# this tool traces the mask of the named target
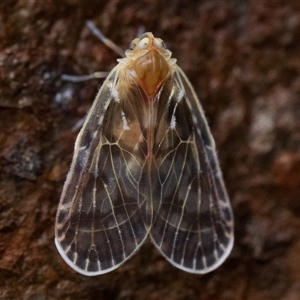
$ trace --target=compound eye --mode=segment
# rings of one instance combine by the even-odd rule
[[[139,47],[142,49],[146,48],[148,47],[150,43],[150,39],[146,37],[142,39],[139,43]]]

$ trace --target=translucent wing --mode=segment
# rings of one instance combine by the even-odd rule
[[[120,64],[110,73],[98,94],[85,123],[78,136],[75,146],[73,161],[64,187],[57,214],[56,227],[56,245],[64,260],[74,269],[80,273],[90,276],[106,273],[116,268],[135,253],[147,237],[152,216],[152,210],[147,207],[148,203],[149,187],[147,174],[143,173],[147,148],[142,131],[137,120],[140,116],[140,97],[127,91],[126,96],[128,101],[120,101],[120,96],[119,72]]]
[[[152,181],[156,183],[153,208],[154,212],[154,218],[150,234],[153,242],[159,251],[175,266],[188,272],[195,273],[207,273],[218,267],[228,257],[233,245],[233,216],[217,158],[215,145],[200,104],[191,85],[179,66],[173,78],[164,88],[165,92],[161,94],[161,98],[165,96],[170,98],[168,106],[164,106],[156,133],[154,150],[156,172],[154,172]]]
[[[158,249],[174,266],[192,273],[206,273],[218,267],[228,256],[233,245],[233,217],[218,161],[215,146],[201,107],[193,89],[182,71],[171,56],[171,52],[165,48],[162,40],[156,38],[150,33],[146,33],[133,41],[125,56],[109,75],[99,92],[76,142],[73,160],[64,188],[57,213],[55,239],[58,250],[67,263],[78,272],[90,276],[106,273],[118,267],[136,252],[150,233],[152,241]]]

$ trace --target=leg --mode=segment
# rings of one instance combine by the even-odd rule
[[[108,72],[97,72],[87,75],[80,76],[63,74],[61,77],[62,80],[66,81],[75,82],[79,82],[86,81],[91,79],[100,78],[105,78],[110,73]]]
[[[124,57],[125,55],[123,50],[110,40],[105,37],[102,33],[95,25],[92,21],[87,21],[86,24],[93,34],[97,37],[107,46],[118,54]],[[104,78],[110,73],[108,72],[97,72],[87,75],[79,76],[75,76],[64,74],[61,77],[62,80],[73,82],[79,82],[86,81],[91,79],[100,78]]]
[[[125,55],[124,51],[113,42],[104,36],[102,33],[95,25],[92,21],[87,21],[86,24],[87,26],[95,36],[101,40],[105,45],[114,51],[122,57],[125,57]]]

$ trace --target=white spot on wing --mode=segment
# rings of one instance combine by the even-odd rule
[[[185,93],[183,89],[181,89],[178,94],[177,99],[177,103],[179,103],[183,98]]]
[[[126,117],[124,112],[122,110],[121,115],[121,116],[123,124],[123,129],[127,131],[130,129],[128,125]]]
[[[60,206],[60,210],[64,211],[68,211],[70,208],[72,203],[71,202],[67,202],[69,203],[63,204]]]
[[[118,92],[116,89],[113,89],[112,91],[112,95],[114,99],[117,103],[120,103],[120,100]]]
[[[170,126],[171,129],[174,130],[176,126],[176,119],[175,115],[172,115]]]

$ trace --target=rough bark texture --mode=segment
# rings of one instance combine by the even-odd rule
[[[0,299],[175,299],[283,299],[300,300],[300,65],[300,4],[299,0],[281,1],[261,0],[245,1],[200,1],[168,0],[136,1],[101,0],[95,1],[63,0],[2,0],[0,6]],[[149,242],[141,248],[138,254],[117,270],[106,275],[90,278],[78,274],[68,267],[57,252],[53,241],[55,214],[64,180],[70,164],[76,132],[71,128],[86,114],[102,81],[96,80],[78,84],[61,81],[61,74],[87,74],[100,70],[110,70],[115,64],[116,56],[92,35],[85,25],[87,19],[92,19],[105,34],[125,49],[141,25],[163,39],[194,86],[204,108],[216,141],[222,168],[235,215],[235,246],[230,256],[220,268],[210,274],[202,276],[188,274],[173,267],[160,255]]]

